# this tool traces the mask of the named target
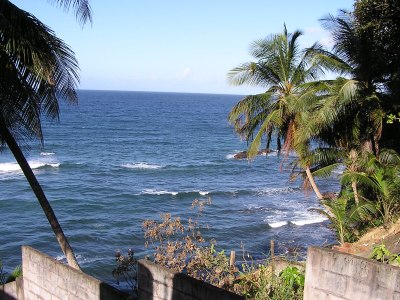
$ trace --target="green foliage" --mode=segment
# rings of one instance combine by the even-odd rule
[[[247,157],[252,158],[256,155],[261,144],[261,140],[264,134],[267,138],[267,148],[269,147],[272,133],[276,134],[278,150],[281,150],[281,138],[285,141],[282,149],[286,152],[293,150],[293,135],[297,128],[296,114],[307,102],[307,96],[300,104],[299,97],[306,88],[305,83],[309,80],[315,78],[321,71],[320,66],[314,62],[309,52],[300,49],[299,40],[303,33],[297,30],[289,34],[285,25],[283,32],[279,34],[275,34],[263,39],[258,40],[252,43],[250,52],[256,61],[244,63],[228,72],[228,78],[233,85],[241,85],[245,84],[261,86],[268,88],[265,93],[245,97],[234,106],[229,114],[228,119],[234,126],[237,133],[251,143]]]
[[[392,254],[386,247],[382,242],[380,245],[374,246],[371,256],[368,258],[373,259],[374,259],[383,263],[383,262],[387,261],[391,258]]]
[[[399,19],[400,9],[400,3],[396,0],[381,0],[378,2],[374,0],[356,0],[354,7],[354,16],[357,26],[358,33],[362,38],[371,40],[371,68],[374,73],[380,75],[383,80],[399,80],[394,75],[399,72],[398,69],[399,62],[398,51],[400,44],[400,23]]]
[[[397,115],[396,117],[396,115],[391,113],[392,114],[387,115],[387,124],[392,124],[396,121],[400,122],[400,111]]]
[[[317,212],[326,217],[331,221],[331,225],[336,231],[339,240],[342,244],[350,239],[352,235],[350,231],[349,232],[349,227],[347,223],[348,219],[346,215],[347,198],[343,198],[339,199],[335,199],[323,200],[321,202],[325,209],[311,209]]]
[[[186,270],[187,275],[209,283],[216,286],[230,290],[232,290],[232,286],[237,270],[234,266],[232,268],[229,264],[229,258],[225,254],[224,250],[217,252],[214,247],[214,245],[212,242],[211,246],[201,246],[197,248],[195,253],[189,260]]]
[[[235,281],[234,290],[235,292],[244,296],[248,299],[269,299],[270,292],[273,280],[275,276],[272,275],[272,269],[268,262],[268,261],[263,264],[254,265],[253,263],[249,263],[246,261],[242,265],[242,270],[237,277]]]
[[[284,282],[287,287],[290,287],[296,289],[300,288],[304,288],[305,277],[304,273],[300,272],[298,268],[293,266],[287,266],[281,273],[279,277]]]
[[[380,262],[400,265],[400,255],[398,254],[394,254],[389,251],[384,244],[383,240],[382,243],[379,245],[374,246],[373,250],[369,258],[374,259]]]
[[[304,271],[300,271],[297,267],[291,266],[287,266],[278,276],[272,273],[272,265],[273,263],[267,260],[264,264],[259,264],[257,265],[245,263],[242,271],[235,282],[234,291],[246,297],[246,299],[265,300],[303,299],[304,281],[305,278]]]

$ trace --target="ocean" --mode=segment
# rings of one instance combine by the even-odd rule
[[[308,246],[332,244],[336,240],[327,220],[309,209],[319,207],[318,201],[311,190],[303,190],[300,181],[290,182],[288,169],[282,166],[282,158],[287,163],[296,156],[283,157],[274,152],[267,156],[261,156],[251,161],[233,159],[234,154],[247,149],[247,144],[236,135],[226,119],[229,111],[243,96],[235,95],[106,91],[79,91],[79,106],[71,106],[61,103],[60,123],[45,121],[43,127],[45,142],[43,148],[35,141],[25,150],[30,164],[43,188],[84,271],[114,285],[113,271],[115,251],[133,249],[139,259],[149,253],[144,246],[142,222],[147,219],[159,220],[160,213],[170,213],[185,220],[196,213],[191,208],[192,201],[211,199],[212,203],[206,206],[199,220],[205,238],[216,239],[216,250],[236,250],[239,256],[243,248],[256,259],[268,257],[270,240],[274,240],[277,254],[286,255],[295,252],[303,259]],[[0,155],[0,257],[7,272],[20,263],[21,245],[29,245],[59,260],[64,258],[47,221],[33,193],[13,157],[6,149]],[[338,190],[337,178],[317,181],[322,191]]]

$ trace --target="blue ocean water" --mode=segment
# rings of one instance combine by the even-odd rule
[[[193,214],[191,204],[194,199],[211,199],[213,203],[205,208],[201,221],[205,236],[216,240],[218,249],[240,251],[242,246],[256,258],[263,258],[268,254],[270,240],[274,238],[278,253],[286,254],[296,247],[303,256],[308,245],[321,245],[334,242],[335,238],[326,220],[308,209],[319,206],[313,191],[303,191],[300,182],[289,182],[289,173],[281,169],[281,158],[274,153],[267,157],[261,156],[251,162],[233,159],[233,154],[246,149],[247,145],[239,139],[227,122],[227,113],[242,96],[228,95],[105,91],[79,91],[79,106],[62,105],[60,123],[44,123],[45,148],[33,144],[29,152],[28,160],[43,187],[83,269],[88,273],[111,283],[115,251],[132,248],[140,258],[146,255],[141,222],[147,219],[158,219],[161,212],[169,212],[184,219]],[[18,166],[9,152],[5,151],[0,154],[0,209],[1,213],[0,256],[8,269],[20,263],[20,245],[29,245],[61,260],[62,254],[44,215]],[[321,191],[337,190],[337,180],[318,181]]]

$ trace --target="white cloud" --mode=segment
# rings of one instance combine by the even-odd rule
[[[190,74],[191,72],[190,68],[186,67],[186,68],[181,71],[181,72],[176,75],[176,78],[179,80],[183,80],[187,78]]]

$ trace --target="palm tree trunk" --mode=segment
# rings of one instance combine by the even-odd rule
[[[357,185],[356,181],[352,181],[352,184],[351,185],[353,190],[354,198],[356,205],[360,204],[359,203],[359,199],[358,194]]]
[[[323,199],[323,195],[320,192],[315,182],[313,177],[309,166],[306,166],[305,169],[307,177],[313,189],[319,200],[321,200]]]
[[[46,197],[42,188],[29,165],[20,148],[12,135],[9,131],[5,126],[0,126],[1,135],[11,151],[23,172],[39,202],[49,222],[59,244],[66,258],[69,265],[70,266],[78,270],[81,270],[79,265],[76,259],[73,251],[66,238],[54,212],[49,202]]]

